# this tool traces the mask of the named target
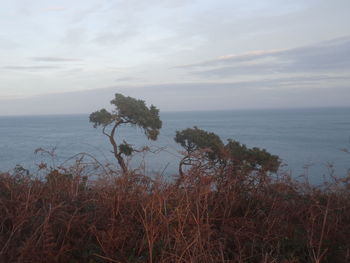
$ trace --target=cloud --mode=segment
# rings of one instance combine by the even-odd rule
[[[81,59],[71,58],[55,57],[32,57],[31,60],[41,62],[73,62],[82,61]]]
[[[193,95],[197,94],[199,97],[204,92],[212,93],[214,94],[219,93],[224,95],[235,89],[238,90],[261,90],[266,88],[279,90],[294,89],[304,89],[311,88],[321,83],[336,83],[340,81],[349,82],[350,80],[350,76],[340,76],[318,75],[310,76],[305,75],[301,76],[272,78],[264,78],[260,79],[239,81],[213,82],[178,83],[150,85],[143,88],[164,94],[168,92],[175,93],[183,92],[186,94]],[[333,85],[328,87],[332,90]]]
[[[181,65],[176,66],[175,68],[192,68],[211,67],[226,64],[251,61],[270,56],[278,53],[282,51],[283,50],[255,50],[257,51],[253,51],[237,55],[230,55],[222,56],[218,58],[201,62],[197,63]]]
[[[116,33],[110,32],[99,33],[92,41],[99,45],[104,46],[106,46],[111,45],[111,46],[122,43],[130,39],[138,34],[138,31],[134,29],[130,28],[131,29],[127,28],[123,31],[117,32]]]
[[[170,9],[184,7],[196,1],[194,0],[150,0],[146,1],[132,0],[129,0],[118,3],[118,7],[122,6],[124,8],[128,8],[136,10],[143,10],[151,8],[158,7]]]
[[[86,43],[86,42],[88,38],[88,33],[87,29],[80,27],[76,27],[78,28],[70,28],[66,31],[62,40],[62,43],[69,46],[80,46]]]
[[[23,71],[35,71],[56,69],[62,69],[62,67],[60,66],[45,65],[41,66],[5,66],[1,68],[5,70]]]
[[[141,78],[135,77],[121,77],[119,78],[118,78],[114,81],[119,82],[131,82],[137,80],[141,80]]]
[[[44,12],[51,12],[64,11],[68,9],[69,8],[67,8],[63,6],[53,6],[49,7],[42,9]]]
[[[260,74],[289,73],[299,73],[346,72],[350,71],[350,36],[345,37],[323,42],[313,45],[290,49],[279,50],[256,51],[243,54],[234,55],[230,55],[211,60],[209,60],[194,64],[176,66],[178,68],[191,70],[193,74],[209,77],[227,77],[236,75],[247,74],[255,75]]]
[[[77,10],[73,15],[71,22],[74,23],[79,23],[87,19],[91,16],[101,11],[105,7],[103,3],[98,3],[83,9]]]
[[[22,46],[18,43],[12,40],[5,37],[0,36],[0,48],[3,49],[14,49],[20,47]]]
[[[219,83],[220,82],[206,83],[181,83],[157,85],[152,85],[136,87],[126,86],[118,86],[101,89],[97,89],[75,92],[70,92],[42,95],[19,99],[0,99],[0,109],[1,115],[42,114],[60,114],[89,113],[94,111],[99,108],[110,107],[109,101],[115,93],[122,93],[126,95],[145,100],[149,104],[154,104],[163,111],[208,110],[241,109],[248,108],[274,108],[307,107],[335,107],[348,106],[348,102],[350,98],[349,86],[341,86],[333,85],[332,87],[317,89],[317,95],[315,92],[315,88],[311,86],[295,88],[295,86],[289,86],[288,81],[293,82],[293,78],[283,78],[279,79],[267,79],[260,81],[254,81]],[[316,79],[332,79],[332,77],[324,76],[315,76]],[[304,77],[303,81],[307,82],[313,81],[313,77]],[[285,89],[278,88],[285,82]]]

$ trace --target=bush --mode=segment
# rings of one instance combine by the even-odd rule
[[[102,177],[94,181],[88,181],[79,174],[69,173],[62,170],[55,170],[49,173],[46,181],[39,181],[23,172],[16,175],[0,174],[0,262],[262,262],[349,262],[350,210],[350,194],[348,184],[341,180],[318,187],[292,180],[289,176],[270,177],[265,181],[255,181],[255,175],[237,172],[232,176],[233,171],[223,170],[228,174],[224,183],[219,176],[211,171],[207,171],[191,169],[184,177],[181,185],[133,173],[118,175],[111,171],[110,176]]]

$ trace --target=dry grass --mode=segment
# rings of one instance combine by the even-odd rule
[[[173,182],[165,181],[160,178],[152,179],[138,174],[120,175],[112,171],[107,175],[91,182],[81,174],[84,169],[70,169],[48,172],[46,180],[39,180],[18,171],[14,174],[0,174],[0,262],[191,262],[350,262],[350,191],[349,182],[345,180],[335,180],[320,187],[294,181],[287,175],[274,178],[265,174],[245,174],[232,167],[218,173],[210,171],[192,169],[183,177]]]

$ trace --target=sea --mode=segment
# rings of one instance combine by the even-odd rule
[[[134,168],[142,168],[144,172],[150,175],[157,174],[172,176],[176,174],[178,169],[178,163],[182,155],[182,148],[174,142],[175,131],[195,126],[217,134],[225,141],[230,138],[238,141],[250,147],[264,148],[269,152],[279,156],[283,163],[280,173],[287,172],[296,178],[307,175],[310,181],[317,183],[321,182],[331,174],[338,176],[345,176],[349,173],[350,163],[350,134],[350,108],[318,108],[316,109],[278,109],[182,112],[164,112],[160,113],[163,124],[159,137],[157,141],[148,141],[141,130],[136,127],[122,127],[117,132],[117,141],[121,142],[124,140],[136,147],[149,146],[151,151],[147,153],[140,153],[131,160],[129,165]],[[35,174],[38,170],[38,165],[44,162],[53,167],[68,165],[71,158],[80,153],[87,153],[103,164],[117,165],[111,151],[111,146],[107,137],[103,135],[100,128],[94,128],[89,121],[88,114],[75,115],[9,116],[0,116],[0,171],[4,172],[12,170],[18,164]],[[45,151],[35,151],[40,148]]]

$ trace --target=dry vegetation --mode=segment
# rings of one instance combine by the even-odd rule
[[[286,175],[272,176],[262,172],[254,173],[246,173],[236,167],[228,167],[219,173],[212,170],[192,169],[176,180],[169,181],[161,178],[151,178],[135,173],[120,175],[106,166],[103,174],[93,180],[86,176],[88,166],[78,163],[66,169],[48,169],[45,180],[28,175],[25,169],[17,168],[13,174],[0,174],[0,262],[173,262],[350,262],[350,181],[333,178],[333,182],[316,187],[305,182],[296,182]]]

